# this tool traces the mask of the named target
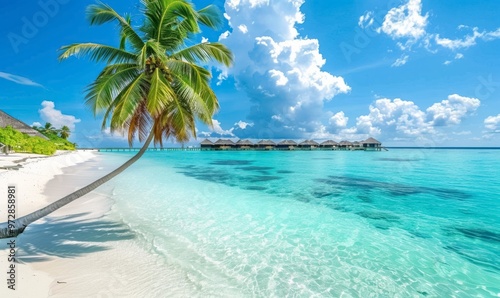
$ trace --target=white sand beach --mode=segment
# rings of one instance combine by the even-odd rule
[[[171,292],[189,296],[193,290],[184,276],[168,265],[163,259],[139,246],[133,239],[137,237],[117,219],[110,220],[106,215],[112,207],[112,184],[101,187],[29,226],[24,232],[16,238],[17,252],[19,262],[16,266],[16,291],[8,289],[5,281],[0,288],[0,297],[161,297],[171,286]],[[16,154],[0,157],[2,165],[22,165],[18,170],[0,170],[0,187],[1,191],[0,210],[5,210],[7,203],[7,186],[13,184],[17,186],[19,202],[17,207],[18,217],[28,214],[76,190],[112,170],[95,151],[79,151],[50,157]],[[9,266],[7,244],[12,239],[0,239],[0,264],[2,279],[7,279],[6,270]],[[6,216],[4,212],[0,212],[0,222],[6,222]]]
[[[45,206],[50,202],[58,198],[49,196],[45,188],[48,182],[56,176],[63,174],[63,169],[88,161],[96,157],[95,153],[91,151],[79,151],[77,152],[59,152],[54,156],[47,157],[42,155],[13,153],[8,155],[0,155],[0,186],[2,198],[0,208],[0,222],[5,222],[7,218],[5,211],[7,204],[7,185],[15,185],[18,193],[18,198],[16,210],[18,218]],[[0,297],[45,297],[44,293],[49,293],[50,287],[54,280],[48,273],[36,269],[28,263],[18,263],[16,267],[16,273],[17,283],[15,291],[8,289],[5,283],[0,288]],[[8,252],[5,248],[11,239],[1,239],[0,268],[7,269],[10,264],[8,260]],[[23,249],[22,235],[16,239],[17,248]],[[65,188],[76,186],[67,184]],[[21,254],[22,259],[22,251],[17,252]],[[7,278],[6,272],[3,276]]]

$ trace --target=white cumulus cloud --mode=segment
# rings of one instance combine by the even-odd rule
[[[376,100],[369,108],[369,114],[360,116],[356,120],[356,126],[344,130],[344,133],[378,136],[383,133],[385,137],[420,138],[431,135],[435,135],[439,133],[438,128],[455,126],[461,123],[464,118],[476,111],[480,104],[479,99],[461,96],[457,94],[452,94],[446,99],[433,104],[424,111],[417,106],[413,101],[403,100],[399,98],[393,99],[384,98]]]
[[[214,133],[220,136],[234,136],[233,132],[233,128],[232,128],[228,130],[224,130],[221,125],[221,122],[215,119],[212,119],[212,122],[213,126],[210,130]]]
[[[408,2],[400,6],[390,9],[385,17],[382,26],[378,29],[394,39],[405,38],[413,40],[417,40],[426,34],[426,30],[428,14],[422,15],[422,5],[421,0],[408,0]]]
[[[247,118],[255,125],[237,133],[246,133],[244,136],[261,135],[278,138],[283,137],[298,138],[309,132],[313,131],[322,125],[318,119],[324,114],[323,107],[324,102],[330,100],[336,95],[349,92],[350,88],[342,78],[322,70],[326,62],[319,50],[319,40],[299,36],[296,26],[304,22],[304,16],[299,9],[305,0],[226,0],[225,7],[227,18],[233,31],[221,35],[220,40],[232,49],[235,56],[234,67],[219,78],[223,79],[228,75],[233,75],[238,87],[247,93],[253,106]],[[243,31],[241,24],[246,24]]]
[[[499,114],[495,116],[490,116],[485,119],[484,122],[485,128],[491,131],[498,132],[500,129],[500,114]]]
[[[253,123],[250,123],[246,122],[239,120],[241,121],[239,121],[233,125],[235,125],[235,126],[241,129],[246,129],[248,126],[251,127],[253,126]]]
[[[332,116],[329,121],[330,125],[331,125],[335,128],[344,128],[347,126],[348,120],[349,118],[345,115],[343,111],[341,111]]]
[[[480,100],[475,98],[464,97],[457,94],[448,95],[448,99],[442,101],[434,104],[426,110],[428,119],[433,126],[438,126],[453,125],[460,124],[461,120],[467,115],[475,111],[480,105]]]
[[[60,128],[63,126],[67,126],[73,131],[75,127],[75,124],[80,122],[81,120],[76,118],[75,116],[69,115],[65,115],[59,110],[55,109],[55,104],[51,101],[43,101],[41,105],[42,105],[42,109],[39,110],[39,114],[42,120],[50,123],[56,128]]]

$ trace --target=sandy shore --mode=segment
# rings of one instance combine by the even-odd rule
[[[77,152],[60,152],[55,156],[47,157],[39,155],[18,154],[0,155],[0,222],[5,222],[7,218],[6,212],[7,204],[7,185],[16,185],[17,201],[16,212],[18,217],[28,214],[56,200],[86,184],[110,169],[102,168],[96,152],[90,151],[79,151]],[[0,287],[0,297],[48,297],[54,284],[58,284],[50,270],[42,264],[56,257],[59,244],[50,240],[52,236],[45,233],[40,233],[40,230],[47,230],[54,221],[63,226],[62,220],[79,215],[79,220],[90,220],[99,218],[110,209],[110,200],[99,198],[99,192],[89,195],[60,209],[49,216],[36,222],[28,227],[25,232],[16,239],[17,256],[20,263],[16,265],[16,274],[17,282],[15,291],[8,289],[4,281]],[[0,244],[0,266],[3,280],[7,280],[7,270],[10,266],[9,257],[9,250],[4,249],[12,239],[1,239]],[[54,233],[60,232],[54,229]]]
[[[168,293],[184,297],[192,297],[196,292],[189,278],[154,252],[154,242],[139,246],[141,235],[135,235],[131,228],[123,224],[119,216],[110,212],[113,205],[113,185],[112,181],[29,226],[16,240],[18,259],[20,263],[16,264],[17,286],[16,291],[9,290],[5,282],[9,265],[7,244],[11,239],[0,239],[0,278],[5,281],[0,284],[0,297],[163,297]],[[22,216],[38,209],[85,185],[115,168],[118,160],[114,160],[115,164],[108,163],[98,152],[85,151],[45,158],[33,157],[21,162],[22,167],[17,170],[0,170],[0,221],[5,222],[6,191],[8,184],[16,184],[19,196],[18,216]]]

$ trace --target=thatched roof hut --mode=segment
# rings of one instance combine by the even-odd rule
[[[340,148],[345,149],[352,148],[353,144],[351,142],[344,140],[340,142],[339,145]]]
[[[291,140],[284,140],[280,142],[276,145],[291,146],[295,146],[298,144],[295,141]]]
[[[248,149],[254,147],[254,144],[249,140],[238,140],[236,143],[236,147],[239,148],[244,149]]]
[[[235,144],[232,140],[228,139],[218,139],[214,144],[214,145],[225,146],[234,146]]]
[[[278,143],[277,143],[276,147],[280,149],[284,149],[293,150],[297,145],[297,143],[295,141],[291,140],[284,140]]]
[[[368,150],[381,150],[381,142],[371,137],[360,143],[362,143],[362,147]]]
[[[270,140],[262,140],[258,142],[257,145],[258,148],[273,149],[276,145],[277,144]]]
[[[381,142],[380,142],[372,137],[369,138],[362,142],[364,144],[370,144],[381,145]]]
[[[22,133],[26,134],[30,136],[35,136],[48,140],[48,138],[36,130],[32,128],[23,122],[15,118],[0,110],[0,128],[6,128],[4,127],[10,126],[14,129]]]
[[[200,147],[203,148],[212,148],[214,144],[213,142],[207,139],[203,140],[200,144]]]
[[[228,139],[220,139],[216,141],[213,146],[216,149],[223,149],[221,150],[233,148],[235,145],[236,144],[232,141]]]
[[[299,147],[304,148],[313,148],[318,146],[320,145],[316,142],[312,140],[306,140],[298,144]]]
[[[321,143],[320,142],[320,147],[325,148],[332,148],[338,146],[338,143],[332,140],[329,140],[325,141]]]

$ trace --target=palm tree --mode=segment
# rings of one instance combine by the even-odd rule
[[[62,127],[59,131],[60,137],[63,139],[67,139],[70,135],[70,130],[68,126],[62,126]]]
[[[44,126],[43,127],[39,127],[38,129],[42,134],[47,135],[52,135],[57,133],[57,131],[55,127],[54,128],[50,122],[46,122]]]
[[[211,73],[197,64],[202,63],[217,62],[230,67],[233,58],[230,50],[220,43],[193,43],[193,36],[200,32],[200,24],[215,30],[221,23],[220,15],[214,6],[209,6],[197,11],[190,2],[183,0],[142,0],[144,21],[139,30],[132,26],[129,16],[122,17],[108,5],[101,3],[91,5],[86,9],[91,25],[99,25],[111,22],[118,22],[120,29],[120,46],[116,47],[93,43],[72,44],[61,48],[60,61],[72,56],[87,56],[96,62],[106,62],[105,67],[86,91],[86,104],[91,107],[95,115],[103,115],[102,128],[110,127],[112,131],[127,133],[130,146],[136,136],[144,144],[139,152],[124,164],[112,172],[87,186],[37,211],[18,219],[15,228],[9,230],[6,224],[0,225],[0,237],[11,237],[23,232],[26,226],[93,190],[122,172],[142,156],[152,141],[161,145],[164,139],[173,138],[180,142],[186,142],[191,136],[196,137],[195,123],[197,119],[208,125],[212,125],[212,117],[219,107],[217,98],[210,86]]]

